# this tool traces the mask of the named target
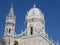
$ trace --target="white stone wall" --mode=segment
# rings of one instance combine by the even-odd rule
[[[49,45],[49,40],[46,38],[40,35],[31,35],[29,36],[25,36],[19,37],[15,37],[15,41],[18,41],[18,45]]]
[[[4,37],[6,44],[7,45],[14,45],[14,41],[17,41],[18,43],[18,45],[51,45],[50,41],[49,40],[46,36],[47,36],[45,32],[45,24],[44,15],[41,10],[37,8],[35,6],[29,10],[29,13],[28,11],[25,19],[27,20],[25,20],[26,24],[25,32],[22,32],[21,35],[17,36],[14,36],[15,31],[14,33],[15,29],[15,18],[13,10],[13,8],[12,6],[9,14],[6,19],[5,31],[4,33]],[[31,31],[30,26],[34,27],[33,28],[33,34],[31,36]],[[9,32],[9,28],[11,28],[10,34]],[[9,23],[12,23],[10,24],[9,24],[9,26],[6,25]],[[6,20],[8,19],[9,17],[9,20]],[[13,25],[11,25],[12,24],[13,22]],[[9,40],[10,38],[10,42]],[[12,17],[11,18],[11,16],[12,16]],[[7,28],[8,28],[8,29],[7,30]],[[23,35],[24,34],[26,35]],[[52,41],[52,43],[53,43],[53,42]]]

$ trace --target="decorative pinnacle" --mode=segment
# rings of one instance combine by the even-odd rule
[[[13,7],[13,4],[11,4],[11,7]]]
[[[10,13],[9,11],[9,16],[12,16],[10,17],[14,16],[13,5],[14,4],[11,4]]]

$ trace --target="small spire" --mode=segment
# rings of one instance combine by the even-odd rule
[[[11,4],[11,7],[13,7],[13,4]]]
[[[35,5],[37,0],[34,0],[34,7],[33,5],[34,8],[37,6]]]
[[[21,30],[21,33],[23,33],[23,30]]]
[[[57,41],[56,45],[59,45],[59,41]]]
[[[9,16],[14,16],[13,5],[14,4],[11,4],[10,13],[9,11]]]
[[[35,8],[36,6],[34,3],[33,7]]]

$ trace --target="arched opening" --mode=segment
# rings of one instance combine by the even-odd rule
[[[33,27],[31,25],[30,29],[31,27],[31,35],[33,35]]]
[[[16,41],[14,41],[14,45],[18,45],[18,42]]]
[[[11,28],[9,28],[9,35],[11,31]]]

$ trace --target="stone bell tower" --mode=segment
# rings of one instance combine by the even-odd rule
[[[7,17],[6,18],[5,29],[4,33],[4,37],[6,45],[14,45],[14,37],[15,25],[15,18],[13,9],[13,5],[11,5],[11,8],[9,13]]]
[[[27,32],[26,30],[28,36],[29,35],[35,35],[33,34],[37,35],[35,34],[40,34],[45,36],[45,24],[44,15],[40,9],[36,8],[35,4],[27,13],[26,18],[25,16],[26,20],[26,28]]]

